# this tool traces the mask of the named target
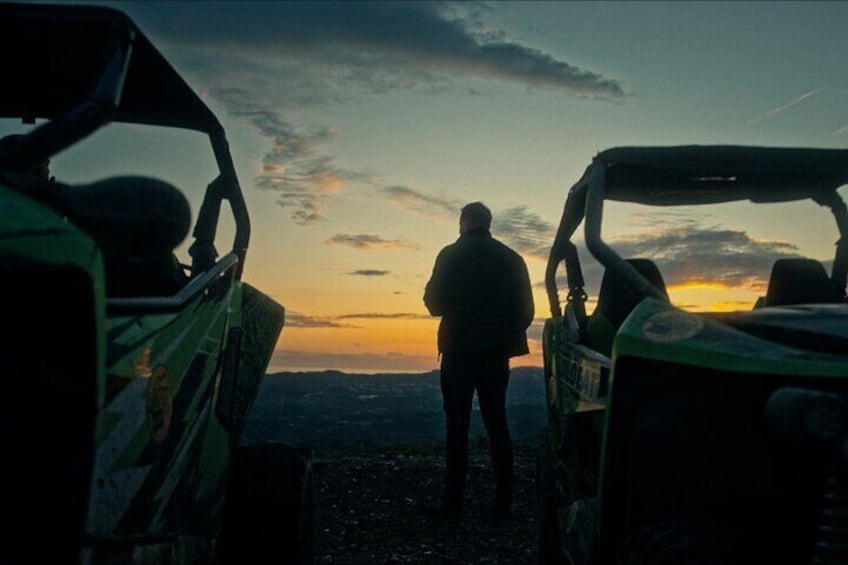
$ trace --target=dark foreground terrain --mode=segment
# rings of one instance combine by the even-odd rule
[[[514,518],[505,521],[490,513],[494,487],[487,442],[478,411],[473,415],[466,509],[459,524],[445,523],[437,514],[444,470],[442,435],[444,424],[437,373],[410,375],[347,375],[339,372],[278,374],[266,377],[245,434],[247,441],[278,439],[311,446],[315,451],[316,562],[345,564],[432,563],[536,563],[533,519],[535,443],[544,421],[544,391],[539,369],[518,369],[513,371],[508,398],[508,414],[515,444],[516,493]]]

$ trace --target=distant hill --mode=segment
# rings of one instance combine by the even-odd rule
[[[251,441],[274,439],[326,449],[406,444],[436,443],[443,441],[444,423],[438,372],[411,374],[348,374],[337,371],[281,373],[267,375],[261,386],[245,431],[244,440]],[[545,423],[544,388],[541,368],[519,367],[512,370],[507,401],[508,418],[513,438],[517,441],[535,440]],[[475,399],[470,436],[473,440],[486,435]]]

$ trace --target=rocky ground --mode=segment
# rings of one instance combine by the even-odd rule
[[[513,519],[501,520],[490,513],[495,485],[481,419],[476,404],[471,419],[469,471],[465,512],[459,524],[446,524],[438,515],[444,475],[444,421],[438,372],[413,375],[349,375],[335,371],[273,374],[264,380],[244,434],[247,441],[282,441],[311,447],[314,455],[315,522],[315,562],[319,564],[447,564],[486,563],[519,564],[535,563],[534,502],[535,446],[545,420],[544,387],[541,372],[538,368],[513,368],[507,400],[510,430],[515,444],[516,492]]]
[[[361,564],[402,563],[435,564],[490,563],[516,564],[535,563],[535,533],[533,521],[535,449],[531,443],[517,444],[515,448],[516,490],[514,516],[510,519],[496,518],[490,510],[494,494],[494,483],[488,451],[483,440],[474,440],[471,452],[465,512],[458,524],[445,523],[438,514],[444,468],[442,446],[396,446],[357,452],[339,450],[316,453],[315,464],[316,528],[315,543],[317,564]]]

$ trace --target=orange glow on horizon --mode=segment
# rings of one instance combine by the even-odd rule
[[[276,348],[276,356],[298,357],[302,360],[295,366],[289,366],[284,362],[272,362],[273,370],[319,370],[329,368],[351,371],[366,369],[377,372],[425,372],[438,368],[437,333],[439,318],[403,319],[369,319],[352,318],[343,320],[347,325],[339,327],[284,327]],[[530,340],[530,355],[512,358],[511,367],[533,366],[542,367],[541,343]],[[321,355],[327,358],[327,366],[318,366]],[[393,364],[397,367],[396,371],[390,368]]]
[[[695,312],[727,312],[751,309],[756,301],[764,290],[758,285],[731,286],[717,281],[689,281],[684,283],[667,286],[672,304],[684,310]]]

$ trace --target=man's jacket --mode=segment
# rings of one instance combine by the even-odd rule
[[[492,237],[487,229],[472,229],[460,236],[456,242],[443,248],[436,260],[431,278],[426,287],[423,301],[433,316],[442,316],[438,336],[438,345],[440,353],[484,352],[502,353],[511,357],[529,353],[525,331],[534,318],[534,306],[527,266],[521,256]]]

